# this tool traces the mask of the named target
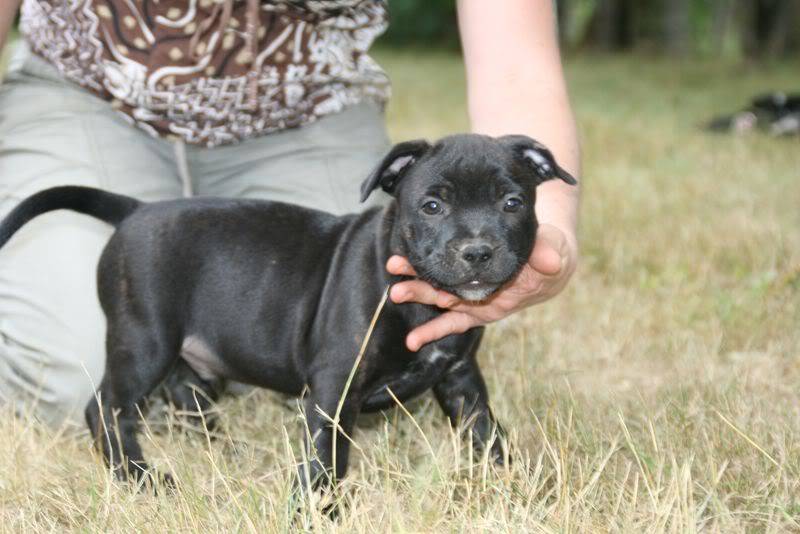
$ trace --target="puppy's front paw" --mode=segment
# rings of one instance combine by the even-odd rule
[[[172,494],[177,488],[177,484],[174,478],[171,474],[159,471],[152,468],[148,468],[146,464],[139,462],[129,467],[129,476],[131,481],[136,483],[140,492],[150,492],[157,496],[160,490],[168,494]]]
[[[310,490],[303,484],[299,483],[295,483],[290,500],[290,510],[293,516],[293,523],[297,526],[306,521],[313,510],[318,510],[329,519],[336,522],[341,516],[345,506],[344,501],[337,490],[330,486],[319,486]]]
[[[473,448],[479,455],[487,454],[488,460],[498,466],[504,466],[511,465],[511,457],[509,443],[505,433],[501,427],[497,427],[493,433],[482,440],[479,434],[473,433]]]
[[[495,463],[498,467],[510,466],[512,462],[508,441],[503,437],[497,436],[489,449],[489,459]]]

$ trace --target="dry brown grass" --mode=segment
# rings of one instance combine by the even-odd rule
[[[354,436],[356,444],[343,498],[348,507],[337,525],[310,508],[293,525],[338,532],[679,532],[800,531],[800,147],[797,141],[705,136],[694,125],[711,113],[735,108],[754,91],[796,85],[797,65],[756,69],[712,64],[686,64],[596,58],[570,62],[569,74],[583,135],[586,167],[582,223],[583,264],[567,291],[559,298],[490,328],[480,357],[497,414],[511,431],[516,460],[509,470],[497,470],[471,455],[428,397],[408,406],[419,429],[399,409],[366,419]],[[260,392],[221,403],[222,427],[213,441],[199,432],[155,421],[147,443],[150,456],[176,474],[181,486],[174,496],[137,494],[111,480],[83,433],[55,431],[8,415],[0,419],[0,529],[11,531],[286,531],[292,528],[287,495],[302,428],[296,409],[269,392]],[[430,136],[466,129],[461,69],[453,56],[383,53],[381,58],[394,75],[397,94],[389,114],[394,138]]]

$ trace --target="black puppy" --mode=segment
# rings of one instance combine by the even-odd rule
[[[0,225],[0,247],[27,221],[50,210],[69,209],[101,219],[117,227],[103,253],[98,268],[98,295],[107,320],[107,362],[97,399],[88,402],[86,420],[106,458],[120,478],[151,476],[136,437],[141,403],[178,366],[207,382],[227,378],[296,395],[308,389],[305,401],[309,437],[309,471],[302,473],[317,484],[344,476],[348,460],[348,439],[335,435],[330,420],[334,415],[374,311],[386,286],[401,279],[387,275],[384,266],[390,254],[406,255],[421,278],[466,300],[484,300],[513,278],[529,258],[537,227],[534,209],[536,185],[555,177],[576,184],[545,147],[524,135],[493,138],[475,135],[448,136],[433,145],[421,140],[397,144],[362,185],[362,202],[379,186],[396,198],[386,208],[340,217],[277,202],[204,198],[149,203],[91,188],[67,186],[41,191],[19,204]],[[481,327],[434,342],[413,353],[404,348],[406,332],[442,312],[420,304],[386,305],[341,407],[340,430],[350,435],[360,411],[380,410],[393,404],[388,388],[402,402],[431,388],[450,420],[471,422],[475,448],[490,447],[495,458],[501,460],[501,442],[490,443],[496,424],[489,407],[486,388],[475,358],[482,333]]]
[[[734,114],[717,117],[707,123],[706,129],[713,132],[731,132],[739,134],[758,129],[774,136],[800,135],[800,93],[790,94],[775,92],[755,96],[748,107]]]

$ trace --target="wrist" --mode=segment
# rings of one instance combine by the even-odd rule
[[[559,250],[567,262],[566,266],[570,272],[574,270],[579,254],[579,250],[577,234],[578,214],[580,195],[580,185],[572,186],[554,181],[549,181],[538,187],[535,211],[540,227],[558,234],[557,241],[560,245]]]

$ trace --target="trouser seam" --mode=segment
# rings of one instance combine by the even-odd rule
[[[104,189],[110,189],[109,184],[110,182],[106,165],[96,140],[95,133],[87,123],[88,118],[82,117],[79,120],[85,135],[89,142],[92,159],[96,162],[99,186]]]
[[[185,141],[178,139],[173,143],[173,155],[175,159],[176,170],[182,186],[182,196],[185,198],[189,198],[194,196],[194,189],[187,153]]]

